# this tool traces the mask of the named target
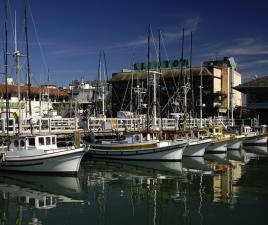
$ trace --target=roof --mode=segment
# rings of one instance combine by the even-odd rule
[[[243,93],[247,93],[253,90],[260,90],[258,91],[268,90],[268,76],[262,76],[264,77],[257,78],[248,82],[241,84],[233,88]]]
[[[115,82],[119,82],[128,81],[132,79],[132,74],[134,79],[145,80],[147,77],[147,71],[138,72],[136,71],[127,71],[129,72],[124,72],[114,73],[112,77],[109,82],[113,83]],[[181,71],[180,69],[170,69],[168,70],[162,70],[162,75],[165,79],[172,78],[180,77]],[[197,76],[201,74],[201,67],[195,67],[191,69],[194,76]],[[202,74],[205,76],[213,76],[213,75],[206,67],[202,67]],[[183,69],[182,73],[185,74],[185,73],[189,74],[190,73],[190,69],[189,68],[185,69],[187,70]]]
[[[31,89],[31,93],[34,94],[38,94],[38,95],[43,92],[49,92],[49,95],[54,96],[68,97],[69,95],[67,91],[66,90],[62,90],[54,87],[38,86],[32,86]],[[11,93],[17,93],[17,90],[18,86],[16,85],[8,85],[8,92]],[[28,93],[28,86],[26,85],[21,85],[20,88],[21,93]],[[0,93],[5,93],[5,84],[0,84]]]

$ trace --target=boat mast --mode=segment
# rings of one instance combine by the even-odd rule
[[[191,91],[192,99],[192,108],[193,116],[194,118],[195,112],[195,105],[194,90],[194,80],[192,72],[192,33],[191,31],[190,38],[190,71],[191,85],[191,89],[192,93]]]
[[[132,114],[133,108],[133,79],[134,65],[134,60],[135,56],[134,55],[134,51],[132,54],[132,63],[131,68],[132,66],[131,75],[131,81],[130,96],[130,111]]]
[[[200,128],[204,127],[203,126],[202,121],[202,113],[203,115],[202,109],[203,107],[202,96],[203,80],[203,65],[201,64],[200,79],[200,87],[199,85],[200,91],[200,97],[199,95],[200,99]]]
[[[19,125],[18,123],[19,129],[19,131],[17,132],[21,133],[21,119],[22,115],[21,108],[21,100],[20,83],[20,63],[19,58],[20,60],[21,55],[17,47],[17,40],[16,23],[16,11],[15,13],[15,25],[14,42],[15,49],[14,54],[16,67],[17,83],[18,101],[19,120]]]
[[[234,84],[233,83],[233,71],[234,73],[233,68],[232,66],[231,69],[230,80],[231,78],[230,86],[230,90],[231,88],[230,93],[230,99],[231,115],[231,126],[234,126],[234,115],[233,100],[233,95],[234,97],[233,88]]]
[[[8,56],[7,58],[8,50],[8,39],[7,22],[8,18],[7,17],[8,13],[7,6],[7,0],[6,0],[4,4],[5,11],[4,15],[5,13],[4,31],[5,29],[5,39],[4,56],[4,67],[5,73],[4,71],[5,77],[5,83],[6,101],[6,119],[7,135],[9,135],[9,101],[8,84]]]
[[[181,62],[180,67],[180,74],[179,83],[178,87],[180,88],[180,81],[182,78],[183,65],[184,51],[184,27],[182,30],[182,44],[181,57],[180,64]],[[179,99],[179,106],[180,104],[180,96],[177,98]],[[185,77],[184,79],[184,86],[185,84]],[[179,94],[180,95],[180,92]]]
[[[28,36],[28,25],[27,8],[28,4],[27,0],[24,0],[24,11],[25,27],[25,32],[26,48],[27,65],[27,77],[28,93],[28,97],[29,111],[30,117],[32,116],[31,99],[31,86],[30,69],[29,53]]]
[[[161,31],[159,28],[158,33],[158,70],[160,77],[161,75]],[[159,84],[159,94],[158,103],[160,107],[161,99],[161,88]],[[159,109],[158,112],[158,114],[161,118],[161,113]]]
[[[147,133],[149,133],[150,119],[150,102],[151,98],[150,93],[150,83],[149,85],[150,81],[150,41],[151,27],[149,23],[148,28],[148,41],[147,58],[147,91],[148,95],[147,102],[147,113],[146,117],[147,123]]]

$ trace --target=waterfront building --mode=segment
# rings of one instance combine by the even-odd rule
[[[97,116],[101,114],[105,114],[107,110],[109,103],[109,89],[108,85],[106,81],[101,81],[97,80],[93,81],[85,81],[82,79],[80,80],[75,80],[70,83],[68,87],[64,87],[64,91],[65,90],[69,93],[70,97],[70,105],[71,103],[73,110],[74,108],[76,112],[81,112],[88,111],[88,114],[92,116]],[[105,108],[106,105],[106,110]]]
[[[252,80],[248,82],[239,85],[235,87],[236,90],[241,92],[246,95],[246,105],[248,109],[255,111],[255,114],[259,115],[259,117],[260,123],[267,124],[268,124],[268,115],[267,117],[268,111],[268,76],[264,76]]]
[[[232,57],[230,58],[226,57],[222,60],[210,61],[203,62],[203,66],[190,68],[187,65],[187,61],[181,60],[165,61],[161,62],[161,75],[157,75],[158,115],[166,118],[170,113],[177,112],[184,112],[185,101],[184,95],[186,86],[187,112],[194,113],[198,113],[200,106],[200,92],[201,74],[202,76],[202,95],[203,99],[202,104],[204,115],[207,117],[220,114],[227,115],[232,105],[234,108],[242,105],[242,97],[241,93],[232,89],[232,87],[241,84],[241,75],[238,71],[235,61]],[[112,85],[112,110],[115,117],[117,111],[129,111],[133,107],[132,111],[141,114],[146,112],[147,102],[147,63],[134,64],[133,70],[123,70],[122,72],[114,73],[109,81]],[[160,70],[153,61],[150,68]],[[149,75],[153,77],[153,71]]]
[[[93,102],[94,100],[94,95],[95,87],[93,87],[91,82],[82,80],[75,80],[73,81],[72,81],[66,89],[67,89],[69,93],[71,98],[69,99],[72,101],[76,101],[80,103],[81,104],[89,104]]]
[[[27,85],[21,84],[20,87],[20,101],[18,98],[18,85],[13,84],[13,81],[10,77],[8,80],[8,88],[9,110],[10,114],[16,114],[17,116],[21,115],[21,119],[26,118],[30,115],[29,108],[29,98],[31,101],[32,116],[52,116],[56,114],[55,110],[53,106],[55,104],[58,102],[69,102],[69,94],[65,91],[58,88],[52,85],[32,86],[30,88],[30,97],[29,94],[29,90]],[[5,117],[6,109],[6,101],[7,97],[6,92],[6,88],[5,84],[0,84],[0,110],[1,118]]]

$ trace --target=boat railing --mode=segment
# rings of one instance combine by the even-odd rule
[[[35,133],[51,133],[57,134],[72,133],[75,131],[80,130],[96,132],[111,131],[141,131],[145,130],[147,125],[146,118],[89,118],[85,120],[80,120],[77,118],[52,118],[37,118],[34,124],[31,124],[29,119],[25,119],[20,121],[20,127],[16,118],[9,118],[8,129],[10,135],[14,135],[18,133],[29,134],[32,132]],[[152,120],[150,121],[151,129],[159,128],[165,131],[174,131],[179,129],[185,125],[189,128],[200,128],[202,123],[202,127],[221,126],[231,126],[231,121],[225,118],[218,117],[216,118],[206,118],[202,119],[196,118],[187,119],[186,121],[179,121],[173,118],[158,118],[154,121]],[[6,118],[0,118],[0,131],[3,135],[7,134]]]
[[[10,135],[14,135],[18,133],[28,134],[33,133],[56,133],[54,134],[61,133],[71,133],[79,129],[78,123],[78,119],[74,118],[61,118],[57,119],[51,118],[40,118],[36,119],[36,123],[32,124],[31,125],[30,120],[21,120],[20,125],[20,127],[17,122],[14,118],[10,118],[12,119],[9,119],[9,124],[8,128],[9,132]],[[0,128],[2,132],[0,133],[4,134],[7,134],[6,120],[1,118],[0,123]]]

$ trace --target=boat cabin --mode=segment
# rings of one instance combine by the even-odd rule
[[[214,126],[216,127],[209,127],[208,130],[208,136],[222,136],[223,134],[223,127],[219,126]]]
[[[36,149],[41,150],[45,150],[56,149],[57,147],[57,142],[56,135],[47,135],[41,136],[37,135],[39,136],[23,136],[12,139],[10,144],[9,147],[9,151],[28,150],[34,150]]]

